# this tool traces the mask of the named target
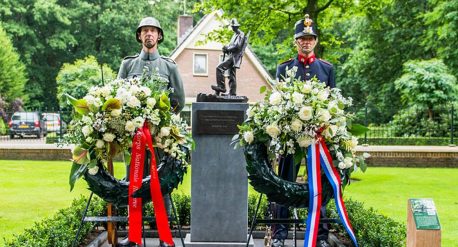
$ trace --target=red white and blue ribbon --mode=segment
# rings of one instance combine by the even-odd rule
[[[150,191],[155,213],[157,227],[159,235],[159,239],[166,243],[170,246],[174,246],[174,244],[169,224],[164,202],[161,191],[157,168],[157,164],[154,151],[152,137],[146,122],[143,128],[138,129],[133,139],[132,146],[132,156],[130,165],[129,186],[129,205],[128,209],[129,213],[129,228],[128,237],[129,241],[141,245],[142,231],[142,198],[135,198],[131,195],[142,186],[143,170],[145,155],[145,148],[148,147],[151,153],[150,174],[151,174],[150,185]]]
[[[335,202],[341,221],[353,242],[356,247],[359,247],[349,219],[342,196],[341,185],[341,179],[339,174],[332,162],[332,158],[324,140],[319,136],[317,143],[311,145],[308,149],[307,167],[308,173],[309,195],[309,206],[305,236],[304,241],[304,247],[315,247],[316,243],[320,216],[320,211],[322,200],[321,173],[320,167],[322,167],[333,189]]]

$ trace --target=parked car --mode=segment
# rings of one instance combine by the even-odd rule
[[[63,133],[65,133],[67,129],[67,125],[63,120],[62,122],[61,117],[59,113],[43,113],[42,116],[46,124],[47,132],[55,132],[59,134],[62,132]]]
[[[42,138],[42,137],[47,135],[46,125],[41,115],[37,112],[15,112],[12,116],[9,125],[9,135],[12,140],[17,134],[22,137],[25,135],[34,135],[38,138]]]

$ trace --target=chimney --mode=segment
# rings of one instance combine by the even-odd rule
[[[177,38],[177,45],[181,44],[191,31],[193,27],[193,17],[189,15],[180,15],[178,18]]]

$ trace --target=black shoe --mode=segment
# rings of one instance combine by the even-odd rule
[[[135,244],[137,243],[131,242],[130,242],[128,238],[124,238],[123,240],[119,241],[117,245],[115,246],[120,247],[135,247],[140,245]]]
[[[318,240],[316,244],[316,247],[331,247],[331,245],[325,240]]]
[[[226,89],[224,88],[218,87],[220,86],[211,85],[211,88],[215,91],[219,93],[225,93],[226,91]]]
[[[271,247],[283,247],[284,245],[284,239],[273,239],[271,245]]]
[[[160,241],[159,247],[175,247],[175,244],[171,245],[166,244],[166,243],[161,240]]]

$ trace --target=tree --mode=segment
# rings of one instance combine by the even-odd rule
[[[2,44],[0,47],[0,94],[4,101],[9,102],[19,97],[23,97],[24,86],[27,80],[26,81],[25,65],[20,61],[19,56],[14,49],[12,44],[6,33],[0,25],[0,44]]]
[[[447,132],[448,122],[447,114],[449,110],[447,106],[451,106],[457,99],[456,77],[452,75],[446,65],[440,59],[433,59],[429,60],[415,60],[407,61],[404,65],[404,74],[394,82],[396,89],[400,94],[403,107],[394,117],[393,123],[397,126],[396,131],[403,134],[414,134],[443,136]],[[434,126],[438,126],[443,128],[431,128]],[[438,134],[436,130],[440,130]]]
[[[102,78],[102,67],[93,56],[89,56],[84,59],[77,60],[72,64],[64,64],[58,74],[56,79],[58,87],[57,88],[60,108],[66,111],[71,111],[71,106],[67,103],[67,99],[64,94],[67,94],[75,98],[79,99],[84,97],[92,86],[101,85],[106,81],[112,80],[116,77],[115,73],[105,64],[103,67],[103,81]]]

